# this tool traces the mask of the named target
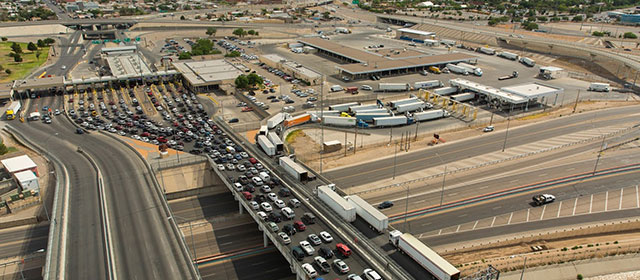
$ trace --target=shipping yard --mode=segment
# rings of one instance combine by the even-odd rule
[[[0,198],[1,279],[346,279],[350,280],[415,279],[631,279],[638,273],[640,245],[637,239],[640,198],[638,187],[639,105],[640,42],[628,22],[639,8],[621,8],[611,3],[579,4],[589,12],[582,17],[578,8],[551,13],[515,4],[508,13],[486,4],[423,2],[404,7],[392,2],[289,1],[285,3],[205,3],[188,1],[170,5],[83,2],[66,3],[50,1],[35,2],[42,19],[23,12],[11,15],[24,4],[3,6],[8,12],[1,30],[7,54],[17,64],[34,56],[38,63],[29,73],[11,74],[19,66],[0,67],[8,81],[0,86],[0,97],[3,101]],[[515,25],[516,14],[528,19]]]

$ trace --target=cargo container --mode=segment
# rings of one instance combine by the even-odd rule
[[[391,101],[390,104],[391,107],[394,108],[395,108],[399,105],[411,103],[413,103],[420,100],[416,97],[410,97],[412,98],[403,99],[395,101]]]
[[[451,99],[459,102],[463,102],[467,101],[472,100],[476,97],[475,93],[460,93],[462,94],[458,94],[451,96]]]
[[[413,123],[413,120],[408,118],[405,116],[391,116],[393,117],[388,117],[374,118],[374,124],[375,126],[384,127],[397,126],[401,125],[405,125]]]
[[[409,84],[403,83],[379,83],[379,87],[378,90],[381,91],[408,91],[409,89]]]
[[[267,135],[268,140],[276,147],[276,151],[283,151],[284,144],[283,143],[279,136],[274,132],[269,132]]]
[[[507,52],[499,52],[497,56],[512,60],[516,60],[518,59],[518,55],[513,53]]]
[[[355,207],[348,202],[334,191],[327,186],[324,185],[317,188],[318,198],[331,208],[335,212],[344,220],[350,223],[356,220],[356,211]]]
[[[352,127],[356,125],[356,118],[354,117],[341,117],[325,116],[322,120],[323,124],[327,125],[338,126]]]
[[[444,87],[442,88],[435,89],[434,88],[433,93],[443,96],[449,95],[457,92],[459,88],[455,87]]]
[[[291,175],[299,181],[303,182],[308,180],[308,171],[304,168],[298,164],[296,163],[290,158],[286,156],[284,156],[279,158],[279,165],[285,169],[285,171]]]
[[[351,30],[347,28],[341,27],[339,27],[335,29],[335,32],[345,34],[350,34],[351,32]]]
[[[460,276],[460,271],[430,248],[412,235],[408,233],[403,233],[397,230],[394,230],[389,233],[389,243],[400,249],[401,252],[409,256],[431,274],[440,280],[457,280]]]
[[[520,62],[527,66],[531,67],[535,66],[535,62],[534,60],[527,57],[521,57],[520,60]]]
[[[478,53],[479,52],[489,55],[494,55],[496,53],[494,49],[489,48],[485,47],[481,47],[478,49]]]
[[[346,93],[357,94],[358,92],[358,87],[347,87],[346,89]]]
[[[469,73],[468,69],[454,64],[449,63],[449,64],[446,65],[446,68],[450,70],[451,72],[464,75],[468,75]]]
[[[267,125],[268,129],[272,129],[283,122],[289,115],[286,113],[278,113],[274,115],[274,116],[267,120]]]
[[[349,107],[354,106],[360,105],[360,103],[356,102],[350,102],[352,103],[348,103],[333,105],[329,106],[329,110],[333,111],[337,111],[341,112],[348,111]]]
[[[285,119],[284,124],[285,127],[288,128],[297,125],[303,124],[309,122],[311,119],[311,117],[309,113],[307,113],[305,114],[300,115],[293,117],[291,117],[287,119]]]
[[[324,111],[307,111],[308,114],[312,115],[312,117],[311,121],[314,121],[313,118],[314,115],[316,118],[322,118],[322,116],[340,116],[341,112],[339,111],[334,111],[326,110]]]
[[[378,105],[376,104],[368,104],[366,105],[358,105],[349,107],[349,112],[352,114],[360,110],[378,109]]]
[[[424,109],[426,105],[425,106],[425,102],[421,101],[417,101],[417,102],[406,104],[399,105],[395,108],[398,113],[402,113],[415,111]]]
[[[589,87],[589,90],[592,91],[605,92],[609,92],[611,89],[609,84],[607,83],[591,83]]]
[[[346,196],[347,201],[354,207],[355,207],[357,216],[359,216],[364,220],[374,229],[379,233],[384,232],[388,227],[389,222],[387,216],[358,196],[356,195]]]
[[[415,113],[411,116],[416,122],[421,121],[425,121],[430,120],[437,119],[449,116],[449,114],[446,110],[440,109],[436,110],[432,110],[421,112]]]
[[[259,145],[266,154],[270,156],[274,156],[276,153],[276,148],[274,144],[264,135],[259,135],[257,139]]]
[[[358,113],[355,118],[358,120],[360,120],[366,122],[372,122],[374,118],[387,117],[392,115],[390,113],[385,111],[386,112],[382,112],[362,113]]]
[[[430,81],[415,82],[414,85],[414,89],[429,89],[438,87],[442,86],[442,83],[438,80],[432,80]]]
[[[367,109],[357,110],[355,113],[356,116],[360,114],[369,113],[385,113],[389,111],[388,109],[383,108],[379,108],[377,109]]]
[[[341,91],[344,89],[339,85],[333,85],[333,87],[332,85],[330,89],[331,91],[332,92],[336,92]]]
[[[483,74],[483,73],[482,69],[476,66],[460,62],[462,63],[458,63],[457,66],[466,68],[469,72],[470,73],[472,73],[477,76],[482,76]]]
[[[440,42],[441,44],[445,45],[452,46],[456,45],[456,41],[454,40],[441,39]]]
[[[262,125],[259,130],[258,135],[267,135],[268,131],[268,126],[266,125]]]

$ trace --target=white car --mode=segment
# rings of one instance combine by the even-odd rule
[[[494,126],[488,126],[484,128],[483,131],[484,132],[490,132],[494,131],[495,127],[494,129]]]
[[[229,163],[228,163],[226,167],[228,170],[235,170],[235,166],[233,164]]]
[[[286,207],[286,205],[284,201],[279,199],[274,202],[274,203],[277,208],[281,209],[285,207]]]
[[[315,253],[315,250],[308,241],[300,241],[299,243],[301,247],[305,252],[309,257]]]
[[[308,263],[304,263],[303,265],[302,263],[302,268],[305,272],[308,277],[312,279],[318,276],[318,275],[316,271],[312,265]]]
[[[323,231],[319,233],[320,237],[321,238],[323,242],[327,243],[331,243],[333,241],[333,237],[327,232],[325,231]]]
[[[382,280],[382,278],[375,270],[368,268],[363,271],[366,279],[369,280]]]
[[[255,201],[250,201],[249,203],[251,207],[255,210],[259,210],[259,204]]]
[[[294,198],[289,200],[289,205],[294,208],[300,207],[301,204],[299,200]]]
[[[336,259],[333,261],[333,265],[342,273],[345,274],[349,272],[350,270],[350,269],[346,264],[345,262],[340,259]]]
[[[369,91],[374,89],[370,86],[368,85],[362,85],[360,88],[360,89]]]
[[[252,179],[255,185],[260,186],[264,185],[263,184],[263,182],[261,178],[259,177],[252,177]]]
[[[265,202],[261,203],[261,208],[266,212],[271,212],[273,210],[271,206],[268,202]]]
[[[283,232],[279,232],[278,235],[281,239],[285,245],[287,245],[291,243],[291,239],[290,238],[287,234]]]
[[[260,211],[256,213],[258,214],[257,215],[264,221],[266,221],[268,217],[265,212]]]
[[[270,187],[271,186],[265,185],[264,184],[261,188],[264,193],[270,193],[272,191]]]
[[[225,170],[225,166],[222,164],[218,164],[217,166],[220,171],[224,171]]]
[[[274,201],[278,200],[278,196],[274,193],[271,192],[267,194],[267,196],[272,202],[276,202]]]

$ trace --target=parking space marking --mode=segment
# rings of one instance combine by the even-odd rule
[[[619,206],[618,210],[622,209],[622,205],[623,193],[624,188],[621,188],[620,195]]]
[[[589,213],[592,213],[593,199],[593,195],[592,193],[590,200]]]
[[[479,221],[480,220],[476,220],[472,229],[475,229]]]
[[[542,210],[542,213],[540,217],[540,220],[542,220],[544,216],[544,213],[546,209],[546,204],[545,204]]]
[[[635,186],[636,192],[636,207],[639,208],[640,208],[640,194],[638,192],[638,185]]]
[[[549,174],[545,173],[541,173],[543,174],[539,174],[539,177],[543,177]]]
[[[456,228],[456,232],[459,232],[461,225],[458,225],[457,230]]]
[[[507,223],[508,224],[510,224],[513,216],[513,212],[511,212],[509,219]]]
[[[527,209],[527,214],[526,221],[529,222],[530,212],[530,208]]]
[[[604,211],[606,212],[608,208],[608,190],[605,195],[605,204]]]
[[[490,227],[493,227],[494,224],[496,219],[496,215],[495,217],[494,215],[493,220]]]
[[[560,201],[559,204],[557,213],[556,217],[560,217],[561,207],[562,209],[562,202],[564,201]]]
[[[574,216],[576,211],[578,199],[578,197],[576,197],[574,204],[572,215],[573,216]]]

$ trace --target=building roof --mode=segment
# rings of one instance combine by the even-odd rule
[[[198,61],[180,62],[174,62],[172,63],[176,70],[182,74],[192,85],[196,86],[213,85],[220,84],[224,81],[231,80],[244,73],[238,67],[223,59],[219,59],[215,60]]]
[[[365,64],[351,64],[338,66],[338,68],[345,72],[352,74],[360,74],[373,73],[381,71],[404,69],[404,68],[426,66],[438,65],[476,59],[475,56],[459,53],[452,53],[450,54],[434,55],[430,56],[416,57],[409,59],[402,59],[381,61]]]
[[[11,173],[18,171],[26,170],[27,169],[36,168],[37,166],[33,160],[27,155],[23,155],[21,156],[5,159],[0,161],[5,168]]]
[[[30,79],[20,80],[16,82],[15,87],[16,90],[37,89],[57,87],[60,87],[64,85],[64,76],[55,76],[53,77],[47,77]]]
[[[337,44],[328,41],[320,38],[306,38],[298,41],[304,44],[326,51],[338,54],[358,62],[376,61],[382,59],[382,56],[376,55],[371,53],[356,49],[347,47]]]
[[[133,51],[137,50],[137,46],[133,45],[135,46],[124,46],[120,47],[102,48],[101,51],[103,53],[119,52],[128,51]]]
[[[34,179],[37,180],[37,178],[34,173],[33,171],[27,170],[25,171],[23,171],[15,173],[14,176],[16,177],[17,181],[22,182],[34,180]]]
[[[532,99],[544,96],[547,96],[563,92],[562,88],[555,87],[535,82],[533,83],[529,83],[511,86],[501,88],[502,91],[508,92],[524,97],[528,99]]]
[[[119,79],[126,77],[137,77],[151,74],[151,70],[140,56],[140,55],[133,53],[119,53],[121,54],[107,56],[106,59],[113,76]]]
[[[413,34],[427,36],[435,35],[435,32],[430,32],[418,30],[407,28],[401,28],[396,31]]]

